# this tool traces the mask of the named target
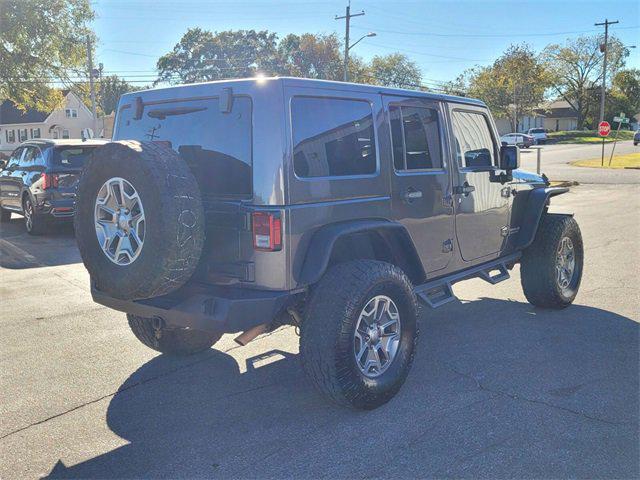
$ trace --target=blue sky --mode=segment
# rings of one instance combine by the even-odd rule
[[[403,1],[379,0],[352,0],[352,13],[364,10],[366,15],[352,19],[352,41],[372,30],[378,36],[363,40],[352,51],[366,59],[376,55],[398,51],[406,54],[421,67],[425,84],[436,87],[440,82],[450,80],[469,67],[491,63],[512,43],[528,42],[537,52],[550,43],[563,42],[566,38],[599,32],[603,28],[592,25],[607,18],[621,21],[609,29],[627,45],[638,45],[627,61],[629,67],[640,68],[640,2],[636,0],[524,0],[520,1],[474,0],[459,1],[445,0]],[[100,40],[97,50],[97,62],[103,62],[105,71],[115,73],[141,85],[153,79],[157,58],[173,48],[187,28],[199,27],[213,31],[236,29],[268,29],[281,37],[289,33],[319,32],[344,34],[344,20],[333,20],[336,14],[343,15],[347,0],[304,1],[286,0],[239,0],[235,1],[175,0],[93,0],[93,5],[97,15],[94,27]]]

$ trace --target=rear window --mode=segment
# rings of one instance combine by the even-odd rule
[[[294,97],[291,104],[291,112],[294,147],[294,172],[300,178],[374,174],[377,167],[372,109],[368,101],[317,97]]]
[[[243,96],[234,96],[229,113],[221,111],[217,97],[206,99],[164,102],[144,105],[140,119],[135,118],[136,112],[135,103],[119,112],[116,139],[131,139],[143,141],[153,141],[168,146],[181,155],[194,174],[204,195],[251,195],[252,188],[252,103],[250,98]]]
[[[83,167],[88,158],[96,147],[56,147],[53,151],[53,163],[55,166],[68,167]]]
[[[536,128],[538,129],[532,129],[528,132],[535,134],[545,133],[545,130],[540,128]]]

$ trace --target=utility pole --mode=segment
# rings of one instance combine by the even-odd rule
[[[348,5],[346,8],[346,14],[343,16],[335,16],[335,20],[345,19],[346,21],[345,37],[344,54],[344,73],[343,78],[344,82],[348,82],[348,74],[349,52],[350,48],[349,44],[350,24],[350,18],[360,16],[366,15],[364,11],[354,14],[350,14],[350,0],[349,0]]]
[[[617,24],[620,21],[609,21],[605,18],[605,22],[593,24],[596,26],[605,26],[604,44],[600,44],[600,51],[604,53],[601,93],[600,118],[600,122],[604,121],[605,109],[606,80],[607,57],[608,43],[608,29],[609,25]]]
[[[87,56],[89,76],[90,88],[90,92],[92,108],[92,126],[93,134],[95,137],[97,130],[97,123],[96,102],[94,76],[93,62],[92,57],[92,43],[90,37],[87,37]]]

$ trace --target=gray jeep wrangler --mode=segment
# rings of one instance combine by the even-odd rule
[[[319,390],[339,404],[367,410],[389,401],[400,389],[412,364],[418,336],[417,300],[434,309],[454,300],[452,284],[475,276],[493,284],[509,279],[509,270],[519,263],[525,297],[537,307],[564,308],[576,298],[584,263],[581,233],[572,215],[548,214],[549,199],[568,190],[550,187],[545,177],[519,171],[519,149],[502,144],[489,111],[481,101],[407,90],[294,78],[275,78],[216,82],[135,92],[123,96],[118,105],[113,142],[96,149],[79,182],[75,227],[79,250],[91,277],[94,301],[125,313],[136,337],[148,347],[169,354],[189,354],[210,348],[224,333],[237,333],[240,345],[285,324],[299,326],[302,366]]]

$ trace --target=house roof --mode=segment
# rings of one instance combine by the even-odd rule
[[[553,101],[546,104],[537,109],[536,108],[536,112],[548,118],[577,118],[577,114],[576,112],[569,102],[563,99],[559,99],[554,101]]]
[[[48,111],[41,111],[34,109],[28,109],[24,111],[17,108],[13,101],[9,100],[4,100],[0,106],[0,124],[16,124],[37,123],[41,123],[45,121],[47,117],[51,114],[52,110]],[[62,90],[61,92],[64,98],[69,94],[70,90]]]

